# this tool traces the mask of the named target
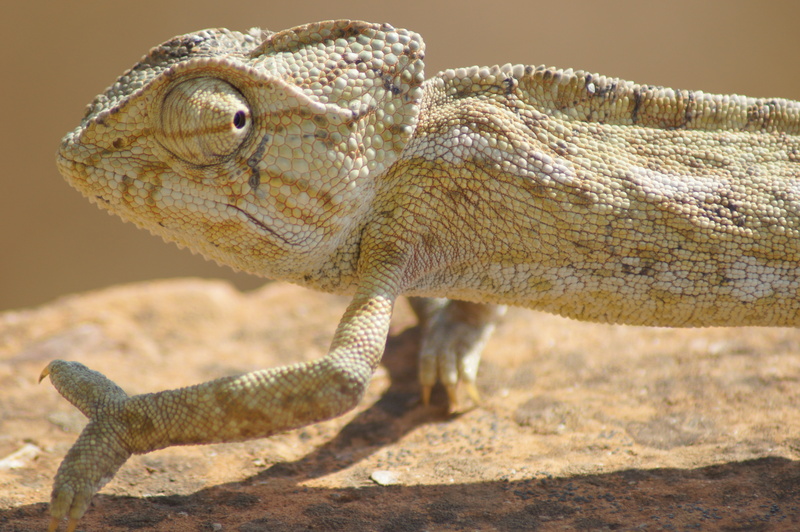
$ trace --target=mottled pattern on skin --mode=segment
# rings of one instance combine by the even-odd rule
[[[414,300],[425,328],[419,375],[425,401],[438,378],[454,402],[459,381],[477,401],[475,380],[481,352],[505,304],[521,305],[584,320],[663,326],[800,326],[800,103],[650,87],[589,73],[518,65],[448,70],[424,81],[422,37],[387,25],[351,21],[325,21],[280,32],[207,30],[175,38],[154,49],[93,102],[80,126],[62,140],[57,162],[64,177],[93,202],[154,233],[231,267],[329,292],[354,294],[325,358],[314,362],[264,370],[181,389],[130,397],[103,376],[75,362],[53,361],[41,374],[92,420],[60,466],[53,489],[51,531],[66,517],[73,531],[92,497],[130,455],[179,444],[222,442],[261,437],[342,414],[358,403],[383,352],[394,300],[401,295],[451,298],[434,303]]]

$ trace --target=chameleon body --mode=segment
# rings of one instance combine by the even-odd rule
[[[525,306],[583,320],[659,326],[800,326],[800,103],[651,87],[579,71],[515,65],[447,70],[425,81],[423,71],[424,44],[418,34],[384,25],[345,20],[321,22],[279,32],[210,30],[179,36],[155,48],[92,102],[80,126],[64,138],[58,153],[58,168],[70,183],[96,204],[165,238],[240,270],[354,297],[336,330],[328,355],[320,360],[225,378],[182,389],[130,397],[103,376],[74,362],[53,361],[42,373],[91,420],[57,472],[51,503],[51,531],[66,517],[72,531],[92,496],[129,456],[172,445],[231,441],[261,437],[338,415],[357,405],[383,352],[393,305],[399,295],[450,298],[451,302],[414,301],[426,322],[420,375],[424,397],[438,377],[452,393],[459,380],[473,391],[479,353],[504,305]]]

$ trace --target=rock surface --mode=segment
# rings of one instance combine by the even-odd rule
[[[236,444],[172,448],[131,459],[95,499],[79,529],[181,531],[408,530],[780,530],[800,530],[800,330],[757,328],[680,330],[587,324],[513,308],[487,348],[478,385],[486,404],[449,417],[443,393],[435,394],[432,408],[419,406],[414,362],[420,334],[406,302],[399,303],[384,361],[359,409],[340,418],[268,439]],[[348,298],[325,295],[278,283],[243,295],[222,282],[175,280],[119,287],[63,299],[41,308],[0,314],[0,531],[44,530],[51,481],[60,461],[86,421],[46,382],[35,384],[40,371],[53,358],[78,360],[102,372],[132,394],[183,386],[222,376],[323,356]]]

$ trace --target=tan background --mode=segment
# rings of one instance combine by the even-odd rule
[[[222,26],[238,29],[259,26],[277,30],[306,22],[331,18],[359,18],[420,31],[427,44],[427,70],[430,75],[445,67],[512,62],[579,68],[645,83],[710,91],[800,99],[800,70],[798,66],[800,2],[704,2],[677,0],[666,2],[531,1],[527,0],[486,2],[446,1],[363,2],[343,0],[324,2],[227,2],[200,0],[190,3],[141,0],[134,2],[23,2],[5,4],[0,24],[2,75],[0,86],[0,162],[0,309],[38,304],[64,294],[135,280],[182,276],[233,277],[231,273],[104,214],[67,187],[55,170],[54,153],[60,137],[77,124],[87,103],[151,47],[175,35],[207,27]],[[236,283],[242,287],[255,287],[261,281],[239,274]]]

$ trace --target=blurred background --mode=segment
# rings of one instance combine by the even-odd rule
[[[186,276],[230,278],[242,289],[257,287],[265,281],[220,267],[98,210],[65,183],[55,169],[54,154],[61,137],[77,125],[88,102],[152,47],[174,36],[212,26],[242,30],[255,26],[278,30],[309,22],[338,17],[389,23],[421,33],[427,45],[426,69],[429,76],[446,67],[511,63],[542,64],[586,70],[648,84],[761,97],[800,99],[800,1],[769,2],[674,0],[667,2],[629,2],[504,0],[495,2],[415,0],[392,2],[346,0],[290,2],[196,0],[190,3],[160,0],[53,2],[35,0],[4,4],[0,30],[2,72],[0,82],[0,310],[41,304],[61,295],[145,279]]]

